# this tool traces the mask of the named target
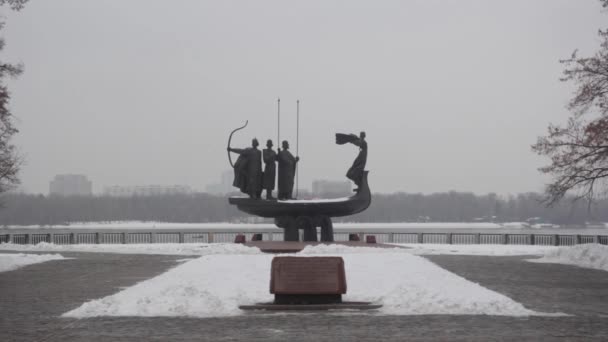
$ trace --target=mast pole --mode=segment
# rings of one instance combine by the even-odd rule
[[[299,157],[299,104],[300,100],[297,100],[297,120],[296,149],[296,156]],[[299,189],[299,170],[298,163],[297,162],[296,167],[296,198],[298,197]]]
[[[278,98],[277,103],[278,108],[277,117],[277,148],[280,148],[281,144],[280,146],[280,98]]]

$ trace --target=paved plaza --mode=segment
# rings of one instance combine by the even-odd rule
[[[0,310],[0,341],[188,341],[192,340],[227,341],[239,340],[248,341],[370,341],[443,340],[481,341],[496,340],[546,340],[555,339],[587,341],[608,339],[608,272],[554,264],[539,264],[526,262],[527,257],[500,257],[435,255],[426,257],[443,268],[490,289],[502,293],[531,309],[543,312],[561,312],[570,316],[554,317],[522,317],[433,315],[419,316],[389,316],[365,313],[248,314],[229,318],[167,318],[115,317],[84,319],[60,318],[61,314],[76,308],[86,301],[110,295],[143,280],[151,278],[178,264],[185,256],[172,256],[78,253],[60,253],[70,260],[50,261],[0,273],[0,289],[2,296]]]

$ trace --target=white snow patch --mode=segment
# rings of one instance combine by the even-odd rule
[[[121,230],[128,229],[137,229],[170,230],[177,229],[181,230],[196,229],[268,229],[272,228],[277,229],[275,225],[271,223],[266,224],[252,223],[227,223],[225,222],[211,223],[206,222],[202,223],[176,223],[166,222],[144,221],[110,221],[106,222],[75,222],[63,224],[49,225],[16,225],[6,226],[3,228],[20,229],[38,229],[42,228],[57,229],[117,229]]]
[[[389,253],[407,253],[408,249],[399,247],[391,248],[363,247],[358,247],[336,244],[321,244],[313,246],[314,245],[308,245],[297,254],[306,255],[310,255],[347,254]]]
[[[437,244],[397,244],[395,245],[406,247],[410,253],[418,255],[473,255],[496,256],[538,255],[543,255],[551,252],[558,248],[553,246],[525,245],[492,245],[488,244],[472,245]]]
[[[546,229],[544,228],[555,229],[560,228],[560,226],[555,224],[547,223],[536,223],[538,224],[534,224],[530,225],[530,228],[535,229]]]
[[[63,245],[53,244],[42,242],[35,245],[26,245],[7,243],[0,244],[0,250],[25,251],[50,251],[73,252],[89,252],[106,253],[129,254],[181,255],[200,255],[223,254],[261,254],[260,248],[255,247],[248,247],[241,244],[229,243],[216,243],[210,244],[206,243],[190,244],[171,243],[163,244],[85,244]]]
[[[519,229],[530,228],[530,224],[526,222],[505,222],[500,225],[504,228],[510,228]]]
[[[135,221],[116,221],[114,222],[78,222],[54,225],[46,225],[6,226],[3,228],[18,229],[38,229],[42,228],[57,229],[119,229],[117,230],[132,229],[171,230],[176,229],[185,230],[192,229],[231,229],[254,230],[266,230],[270,229],[280,231],[273,223],[235,223],[219,222],[211,223],[207,222],[201,223],[181,223],[159,222]],[[385,223],[379,222],[371,223],[367,223],[345,222],[347,223],[335,223],[333,227],[343,229],[420,229],[499,229],[504,228],[503,224],[488,222],[403,222]]]
[[[181,316],[210,317],[233,316],[243,314],[238,305],[272,301],[273,297],[269,292],[270,265],[273,255],[262,254],[258,255],[209,255],[190,261],[154,278],[142,282],[108,297],[90,301],[63,316],[79,318],[101,316]],[[428,314],[448,314],[525,316],[539,314],[501,294],[494,292],[443,269],[421,257],[401,252],[389,253],[380,249],[373,249],[377,252],[342,254],[345,261],[348,291],[343,300],[350,301],[367,301],[383,304],[379,314],[409,315]]]
[[[263,253],[256,247],[251,247],[233,243],[195,243],[181,244],[177,243],[159,244],[90,244],[58,245],[43,242],[35,245],[27,245],[7,243],[0,244],[0,250],[20,251],[25,252],[32,251],[41,252],[45,251],[58,252],[89,252],[127,254],[185,255],[239,254],[259,254]],[[408,253],[418,255],[434,255],[439,254],[505,256],[528,255],[544,255],[555,250],[560,247],[531,245],[460,245],[438,244],[394,244],[396,248],[358,247],[354,247],[336,244],[330,245],[321,244],[316,246],[307,246],[300,253],[305,255],[322,254],[384,253]]]
[[[334,224],[334,228],[342,228],[371,229],[369,230],[378,229],[499,229],[503,228],[500,224],[489,222],[404,222],[400,223],[338,223]]]
[[[11,271],[25,266],[44,262],[52,260],[66,259],[62,256],[57,254],[45,254],[41,255],[35,254],[21,254],[0,254],[0,272]]]
[[[559,247],[547,253],[542,257],[538,259],[530,259],[529,262],[544,263],[552,263],[572,265],[587,268],[597,269],[601,270],[608,271],[608,246],[597,244],[583,244],[567,247]]]

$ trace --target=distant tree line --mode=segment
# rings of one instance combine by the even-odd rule
[[[599,200],[590,205],[581,201],[573,202],[571,198],[567,198],[551,207],[547,207],[543,201],[545,195],[537,193],[525,193],[503,197],[492,193],[484,195],[462,192],[442,192],[444,193],[422,194],[399,193],[391,194],[375,195],[372,200],[372,204],[369,209],[349,219],[362,222],[410,222],[423,221],[446,222],[470,222],[474,221],[493,222],[522,222],[535,218],[534,222],[544,222],[558,224],[582,224],[586,222],[608,221],[608,200]]]
[[[0,211],[0,225],[48,225],[75,222],[136,221],[179,222],[184,223],[213,222],[249,222],[256,219],[239,211],[228,203],[226,197],[203,193],[159,196],[112,197],[106,196],[80,197],[66,197],[8,193],[0,198],[3,207]],[[334,221],[363,222],[455,222],[490,221],[501,222],[524,221],[530,218],[539,217],[546,222],[561,224],[581,224],[588,221],[608,221],[608,200],[598,201],[589,208],[586,203],[563,201],[549,209],[541,202],[543,194],[531,193],[502,197],[495,194],[479,195],[462,192],[443,192],[445,193],[421,194],[400,193],[390,194],[374,194],[370,208],[362,213]]]

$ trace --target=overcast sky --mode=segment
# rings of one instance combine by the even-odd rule
[[[608,13],[602,13],[598,0],[326,1],[146,1],[31,0],[20,13],[2,9],[6,18],[4,60],[25,63],[25,74],[8,84],[13,95],[11,106],[21,131],[14,141],[28,160],[21,173],[24,191],[47,194],[49,180],[58,173],[83,173],[92,180],[97,193],[106,185],[185,184],[200,190],[219,179],[222,171],[229,169],[225,145],[230,131],[249,120],[249,127],[235,134],[232,147],[246,147],[252,138],[277,140],[276,99],[280,96],[282,105],[281,138],[290,140],[295,155],[296,99],[301,99],[300,144],[300,185],[309,188],[313,179],[342,179],[357,153],[353,145],[335,146],[334,133],[368,132],[370,183],[373,192],[434,192],[451,190],[506,194],[542,190],[546,180],[536,169],[547,162],[529,149],[550,122],[564,122],[569,114],[565,108],[573,87],[558,81],[563,67],[557,61],[569,56],[576,47],[586,56],[598,48],[597,29],[607,27]]]

